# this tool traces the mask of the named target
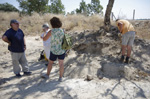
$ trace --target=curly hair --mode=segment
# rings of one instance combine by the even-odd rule
[[[52,28],[58,28],[62,27],[62,23],[59,18],[55,17],[54,16],[51,20],[50,18],[50,21]]]

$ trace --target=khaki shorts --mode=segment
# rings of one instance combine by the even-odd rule
[[[135,37],[135,31],[130,31],[122,35],[122,45],[126,45],[133,46],[134,41]]]

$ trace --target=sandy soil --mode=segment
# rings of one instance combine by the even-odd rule
[[[27,57],[30,69],[32,71],[32,75],[28,76],[24,76],[21,78],[16,78],[12,71],[12,66],[10,54],[7,48],[7,44],[0,39],[0,93],[1,99],[62,99],[149,99],[150,97],[150,51],[149,53],[150,47],[150,43],[146,41],[138,39],[135,40],[134,53],[132,56],[131,63],[128,65],[119,63],[118,59],[119,57],[118,55],[120,47],[118,38],[114,37],[110,34],[103,36],[101,31],[97,31],[92,33],[88,31],[79,34],[74,32],[75,40],[76,40],[74,48],[70,52],[65,61],[65,65],[64,82],[58,82],[59,71],[58,73],[59,68],[57,63],[54,64],[51,75],[50,74],[50,79],[46,80],[42,79],[40,75],[46,72],[45,61],[37,61],[39,57],[40,53],[42,49],[42,41],[38,36],[30,37],[31,36],[26,37],[27,45],[26,55]],[[91,77],[88,82],[87,76]]]

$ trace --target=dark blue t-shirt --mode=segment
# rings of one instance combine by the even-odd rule
[[[19,31],[16,31],[11,28],[5,32],[4,35],[7,36],[8,40],[12,43],[10,44],[12,45],[8,46],[8,50],[12,52],[24,52],[24,34],[22,30],[20,29],[17,30]]]

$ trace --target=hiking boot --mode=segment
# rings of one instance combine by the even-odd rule
[[[15,75],[17,76],[15,77],[17,77],[19,78],[23,76],[19,73]]]
[[[31,75],[32,72],[24,72],[24,75]]]
[[[128,64],[129,64],[129,57],[126,57],[125,63]]]
[[[46,74],[42,75],[41,77],[45,79],[49,79],[49,76]]]
[[[125,62],[124,61],[124,57],[123,54],[120,60],[121,63]]]
[[[58,81],[61,82],[63,81],[63,78],[61,77],[59,77]]]

